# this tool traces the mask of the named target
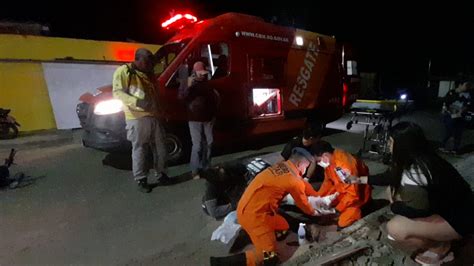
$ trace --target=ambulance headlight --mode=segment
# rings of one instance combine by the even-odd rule
[[[108,100],[100,102],[95,106],[94,110],[94,114],[99,115],[107,115],[117,113],[122,111],[123,105],[122,101],[121,101],[117,99],[112,99],[114,100]]]

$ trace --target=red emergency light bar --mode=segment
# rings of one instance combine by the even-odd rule
[[[179,29],[185,26],[185,25],[190,24],[197,22],[197,18],[196,17],[192,15],[187,13],[188,14],[178,14],[169,19],[161,24],[162,28],[166,28],[168,29],[173,26]]]

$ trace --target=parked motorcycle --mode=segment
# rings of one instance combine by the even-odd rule
[[[9,115],[9,114],[11,110],[7,109],[4,109],[0,108],[0,139],[12,139],[17,137],[19,132],[18,126],[19,127],[21,126],[20,125],[13,116]]]
[[[10,179],[10,173],[9,169],[12,164],[14,164],[14,160],[16,152],[14,149],[11,149],[10,153],[8,158],[5,159],[5,161],[4,165],[0,165],[0,188],[7,186],[13,183],[14,180]]]

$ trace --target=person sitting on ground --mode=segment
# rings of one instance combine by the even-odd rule
[[[202,208],[206,214],[216,219],[220,219],[225,217],[229,213],[237,208],[237,204],[241,197],[246,187],[246,175],[248,172],[245,166],[240,163],[230,163],[220,166],[208,169],[202,172],[202,176],[206,181],[206,188],[205,193],[202,199]]]
[[[301,148],[295,148],[289,160],[277,163],[263,171],[254,178],[248,186],[238,204],[237,211],[238,222],[248,234],[255,248],[256,249],[228,257],[211,257],[211,265],[262,265],[276,265],[278,261],[276,246],[277,236],[275,231],[285,231],[289,229],[289,224],[278,212],[279,204],[286,195],[291,194],[294,199],[296,204],[305,214],[313,216],[320,215],[312,206],[308,201],[307,188],[302,176],[312,162],[314,162],[314,156],[306,150]]]
[[[320,140],[322,134],[323,128],[321,124],[317,123],[313,123],[313,124],[309,126],[304,129],[301,135],[292,138],[284,147],[281,154],[284,160],[288,160],[291,155],[294,148],[298,147],[310,150],[313,144]]]
[[[438,265],[454,258],[450,252],[451,242],[473,233],[474,217],[472,213],[474,209],[474,202],[473,193],[469,185],[452,165],[436,154],[426,139],[422,129],[418,125],[408,122],[401,122],[394,126],[389,133],[389,140],[388,145],[392,155],[391,167],[385,173],[371,176],[352,176],[348,179],[350,183],[359,183],[383,186],[391,186],[395,189],[396,200],[392,200],[391,209],[397,215],[387,223],[388,237],[395,241],[415,248],[422,251],[414,257],[418,263]]]
[[[291,155],[292,150],[297,147],[304,148],[308,150],[310,149],[312,145],[321,139],[323,128],[321,124],[317,122],[313,122],[311,125],[304,129],[301,135],[292,138],[285,146],[281,153],[284,160],[288,160]],[[309,168],[305,176],[308,178],[308,181],[322,181],[324,178],[324,169],[316,164],[312,164]]]
[[[324,180],[319,190],[310,196],[318,196],[322,197],[332,195],[338,193],[337,198],[331,203],[340,214],[338,218],[338,227],[343,228],[351,225],[362,217],[361,207],[365,205],[371,198],[371,187],[367,185],[352,184],[348,184],[343,181],[345,176],[354,175],[363,175],[362,173],[368,174],[368,168],[364,163],[345,151],[338,149],[334,149],[331,144],[325,141],[319,141],[312,147],[318,165],[324,168]]]

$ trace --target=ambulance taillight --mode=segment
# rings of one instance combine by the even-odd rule
[[[342,102],[342,106],[345,107],[347,103],[347,101],[348,87],[347,83],[343,83],[343,89]]]

